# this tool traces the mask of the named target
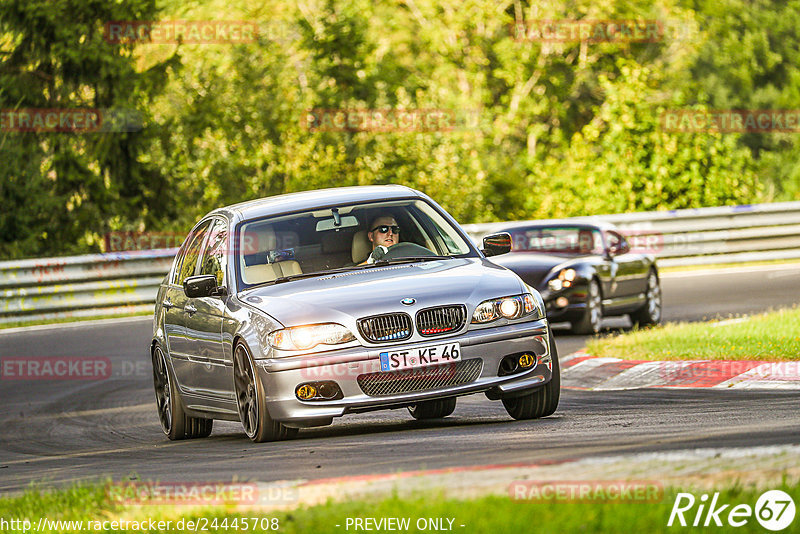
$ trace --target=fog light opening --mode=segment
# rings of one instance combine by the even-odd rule
[[[519,356],[518,363],[520,368],[527,369],[533,366],[536,361],[536,359],[532,354],[528,353],[524,353]]]
[[[343,394],[338,384],[334,381],[320,381],[301,384],[296,387],[296,397],[300,400],[304,401],[319,400],[338,400],[343,398]]]
[[[512,374],[518,371],[519,366],[517,358],[507,356],[501,360],[498,375],[503,376]]]
[[[339,388],[335,384],[331,382],[324,382],[319,385],[319,396],[320,396],[326,399],[331,399],[337,396],[339,392]]]
[[[304,384],[297,387],[296,392],[296,396],[301,400],[310,400],[317,396],[317,389],[314,385],[310,384]]]

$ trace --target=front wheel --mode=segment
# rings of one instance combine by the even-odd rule
[[[153,348],[152,357],[154,385],[157,408],[162,429],[165,435],[171,440],[177,440],[208,437],[212,433],[213,419],[207,419],[187,416],[183,409],[176,384],[167,363],[166,358],[161,348],[157,345]]]
[[[524,420],[541,418],[553,414],[557,408],[560,397],[560,369],[555,342],[551,331],[549,343],[552,365],[552,378],[548,383],[531,393],[526,395],[504,399],[502,401],[507,413],[516,420]]]
[[[275,441],[289,438],[295,435],[298,430],[294,428],[289,428],[271,418],[266,407],[266,397],[263,385],[256,372],[252,357],[244,344],[240,343],[236,346],[234,354],[234,386],[239,414],[245,433],[253,442],[260,442]]]
[[[648,284],[646,296],[646,304],[639,310],[630,314],[631,321],[640,326],[647,326],[657,324],[660,322],[662,311],[662,303],[660,283],[657,275],[655,271],[651,270],[648,277]]]
[[[602,307],[602,298],[599,284],[596,279],[591,279],[588,286],[587,291],[586,307],[581,318],[572,324],[572,331],[577,334],[588,335],[596,334],[600,332],[603,314]]]
[[[452,414],[456,406],[456,397],[440,399],[427,401],[423,401],[408,407],[409,412],[414,418],[419,420],[428,419],[442,418]]]

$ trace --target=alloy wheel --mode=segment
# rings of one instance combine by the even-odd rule
[[[240,418],[246,434],[251,438],[258,432],[258,419],[259,421],[257,391],[255,379],[255,373],[249,355],[243,345],[238,345],[235,353],[234,378],[235,387]]]
[[[162,428],[165,434],[169,434],[172,428],[172,407],[171,386],[169,374],[164,354],[160,347],[156,347],[153,354],[154,366],[154,378],[155,394],[158,412]]]
[[[652,322],[657,323],[659,322],[661,313],[661,292],[657,277],[655,273],[651,272],[648,279],[648,288],[647,292],[648,310]]]

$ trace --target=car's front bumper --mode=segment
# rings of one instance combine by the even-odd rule
[[[549,330],[547,320],[541,320],[470,331],[451,337],[433,338],[422,342],[370,347],[354,347],[327,352],[320,356],[257,360],[256,366],[267,393],[267,407],[272,418],[292,426],[311,426],[329,423],[331,419],[349,413],[404,406],[431,399],[484,392],[491,398],[496,399],[532,389],[547,383],[552,377],[549,346]],[[377,396],[367,395],[358,383],[358,376],[380,372],[379,354],[387,349],[419,347],[451,343],[459,342],[462,361],[478,358],[482,360],[482,367],[477,378],[471,382],[425,390]],[[299,384],[325,380],[336,381],[344,397],[337,400],[300,401],[296,396],[296,389]],[[538,363],[528,370],[501,377],[497,376],[501,361],[506,355],[528,352],[536,354]]]

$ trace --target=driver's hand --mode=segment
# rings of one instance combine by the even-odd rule
[[[388,250],[387,246],[378,245],[371,253],[366,261],[366,264],[372,264],[384,257]]]

